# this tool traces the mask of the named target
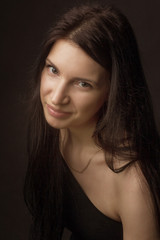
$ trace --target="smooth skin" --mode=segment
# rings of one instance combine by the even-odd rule
[[[123,240],[159,240],[158,230],[155,219],[152,201],[144,179],[137,165],[133,165],[124,171],[118,174],[115,173],[108,168],[105,162],[104,152],[96,146],[92,137],[96,124],[99,111],[105,101],[107,101],[110,87],[110,74],[101,66],[86,54],[81,48],[71,41],[62,39],[55,43],[46,59],[46,63],[43,70],[41,80],[40,95],[45,117],[47,121],[52,127],[60,129],[61,137],[61,151],[68,165],[75,169],[80,170],[87,166],[88,160],[92,157],[92,161],[82,175],[71,169],[73,174],[92,203],[105,215],[117,221],[121,221],[123,225]],[[116,159],[117,164],[120,165],[121,161]]]
[[[46,60],[46,65],[42,73],[41,84],[41,98],[44,109],[46,119],[51,126],[61,129],[62,128],[87,128],[96,124],[97,118],[97,113],[103,104],[105,100],[107,100],[109,89],[109,73],[103,68],[89,57],[86,53],[79,48],[79,47],[72,43],[64,40],[59,40],[54,46],[51,50]],[[56,110],[65,114],[56,115]],[[47,110],[51,110],[51,107],[54,112]]]

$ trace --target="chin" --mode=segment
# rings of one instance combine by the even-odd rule
[[[50,127],[57,129],[61,130],[60,129],[68,128],[68,125],[59,121],[53,121],[53,118],[52,121],[50,119],[46,119],[46,121]]]

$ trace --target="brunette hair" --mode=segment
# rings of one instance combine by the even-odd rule
[[[28,147],[29,161],[24,190],[25,198],[27,205],[32,213],[33,219],[32,239],[37,240],[42,240],[60,239],[63,226],[62,220],[63,192],[63,163],[59,148],[59,130],[50,127],[45,120],[40,99],[40,82],[42,70],[45,64],[45,60],[55,42],[60,39],[67,39],[77,44],[93,59],[111,73],[111,82],[109,98],[100,111],[99,118],[94,135],[95,140],[107,153],[109,157],[106,156],[106,162],[111,169],[116,172],[123,171],[127,166],[136,161],[139,165],[151,192],[159,226],[160,226],[160,164],[159,160],[160,154],[159,150],[160,142],[154,119],[151,102],[140,59],[136,41],[133,31],[126,17],[118,10],[115,7],[95,5],[97,6],[85,6],[75,7],[65,14],[50,30],[46,40],[43,45],[42,51],[36,63],[35,72],[33,79],[32,86],[33,91],[31,96],[28,138]],[[119,169],[115,169],[113,160],[115,155],[124,156],[129,162]]]

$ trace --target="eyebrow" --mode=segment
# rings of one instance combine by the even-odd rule
[[[56,68],[57,71],[60,72],[57,66],[54,64],[53,63],[50,59],[47,58],[46,61],[49,62],[50,65]]]
[[[81,81],[85,81],[93,83],[98,86],[98,83],[93,80],[84,78],[75,77],[75,79]],[[46,58],[46,61],[49,62],[50,65],[56,68],[57,71],[60,72],[57,66],[48,58]]]

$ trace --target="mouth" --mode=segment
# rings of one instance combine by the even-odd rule
[[[57,109],[50,105],[46,103],[47,109],[50,115],[56,118],[63,118],[68,117],[71,113],[72,112],[63,111],[59,109]]]

